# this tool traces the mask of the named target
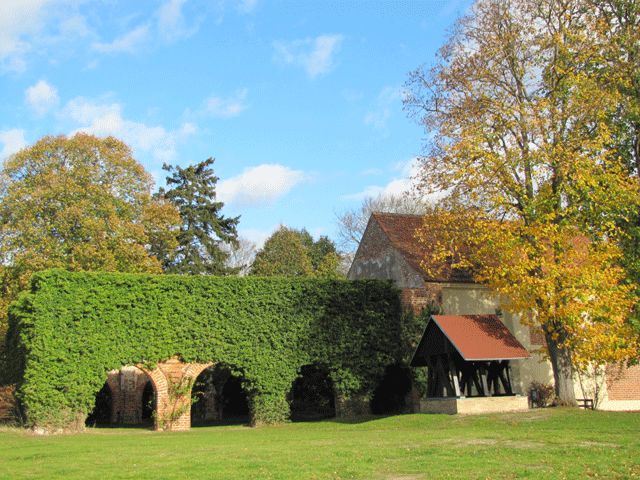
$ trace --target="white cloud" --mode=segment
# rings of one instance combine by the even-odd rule
[[[143,24],[116,38],[110,42],[95,42],[92,46],[94,50],[103,53],[133,53],[137,51],[143,46],[157,43],[152,41],[154,37],[170,43],[180,39],[189,37],[197,32],[199,28],[200,19],[189,26],[182,10],[188,0],[166,0],[150,18]]]
[[[369,197],[376,197],[380,195],[401,195],[409,193],[416,187],[416,178],[420,171],[420,163],[418,158],[413,158],[405,162],[400,162],[394,166],[394,170],[399,173],[387,183],[384,185],[370,185],[360,192],[344,196],[343,198],[359,200]]]
[[[383,174],[384,172],[382,169],[378,168],[367,168],[369,169],[362,170],[360,173],[361,176],[378,176]]]
[[[217,189],[219,199],[224,202],[245,205],[256,205],[273,202],[287,193],[306,178],[304,172],[277,164],[263,164],[247,168],[239,175],[220,182]]]
[[[334,67],[334,56],[339,50],[344,37],[338,34],[322,35],[315,38],[309,38],[302,40],[296,40],[292,42],[275,42],[274,47],[276,55],[276,59],[286,64],[292,64],[302,67],[310,78],[314,78],[327,73]]]
[[[161,126],[151,126],[124,118],[122,114],[122,106],[118,103],[99,103],[80,97],[68,102],[61,113],[62,117],[81,125],[72,133],[83,132],[101,136],[112,135],[126,142],[136,151],[150,153],[157,161],[169,161],[174,158],[178,142],[193,134],[198,129],[193,123],[185,123],[177,130],[168,130]]]
[[[0,131],[0,141],[4,147],[0,151],[0,161],[17,152],[27,145],[25,138],[25,131],[21,129],[10,129],[8,130]]]
[[[150,28],[148,24],[145,24],[137,27],[108,43],[96,42],[92,45],[93,49],[102,53],[133,53],[150,38]]]
[[[84,37],[93,35],[93,31],[87,26],[86,18],[78,14],[74,14],[62,20],[59,27],[59,33],[62,38],[69,38]]]
[[[242,89],[235,92],[235,94],[226,98],[212,96],[205,100],[205,111],[209,114],[218,117],[226,118],[238,116],[242,112],[247,109],[246,98],[248,93],[247,89]]]
[[[371,108],[364,118],[364,124],[370,126],[377,130],[385,130],[387,126],[387,123],[391,116],[395,106],[399,106],[401,97],[400,89],[393,87],[385,87],[378,95]]]
[[[77,39],[92,33],[86,24],[85,18],[77,12],[79,4],[79,0],[0,0],[0,71],[23,71],[27,65],[27,57],[30,52],[44,53],[49,60],[55,60],[57,53],[68,50],[78,44]]]
[[[59,97],[56,88],[52,86],[42,79],[34,85],[26,89],[25,94],[25,100],[28,106],[38,115],[43,115],[58,105],[59,101]]]
[[[158,18],[157,24],[158,32],[163,39],[170,42],[182,38],[186,38],[197,32],[199,25],[197,24],[190,26],[187,25],[182,9],[187,0],[167,0],[159,9],[157,14]]]
[[[43,9],[51,0],[1,0],[0,5],[0,65],[4,69],[18,71],[24,70],[25,66],[24,54],[30,49],[28,37],[39,32],[42,27]]]

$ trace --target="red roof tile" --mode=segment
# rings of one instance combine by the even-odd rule
[[[529,353],[511,333],[496,315],[433,315],[432,319],[446,336],[464,359],[468,361],[521,359],[529,357]]]
[[[442,282],[450,282],[473,283],[472,277],[468,271],[457,269],[453,269],[448,265],[443,265],[437,269],[440,273],[436,276],[432,275],[423,268],[421,263],[428,253],[428,246],[418,241],[416,237],[416,230],[422,227],[423,221],[422,216],[418,215],[384,213],[374,212],[372,217],[379,225],[391,243],[404,257],[411,266],[416,270],[421,273],[425,281]]]

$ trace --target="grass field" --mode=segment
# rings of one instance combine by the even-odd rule
[[[0,478],[13,480],[31,478],[100,479],[340,479],[346,478],[407,480],[440,478],[473,479],[550,478],[640,478],[640,413],[614,413],[545,408],[527,413],[465,417],[434,415],[403,415],[391,417],[377,417],[353,423],[330,421],[314,423],[298,423],[253,429],[240,426],[194,428],[186,433],[159,433],[141,429],[91,429],[82,434],[39,437],[14,429],[0,430]]]

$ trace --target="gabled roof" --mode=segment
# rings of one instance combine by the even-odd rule
[[[444,265],[437,269],[440,273],[435,276],[426,271],[421,264],[428,252],[428,246],[418,241],[416,237],[416,231],[423,226],[423,217],[418,215],[383,213],[377,212],[372,214],[371,219],[377,223],[385,234],[394,248],[401,253],[409,265],[422,275],[424,281],[439,282],[473,283],[472,277],[467,270],[453,269],[448,265]]]
[[[442,333],[464,360],[469,361],[508,360],[527,358],[530,356],[528,352],[506,327],[496,315],[434,315],[430,319],[412,360],[412,366],[421,366],[426,365],[425,358],[435,354],[445,353],[447,347],[440,342]]]

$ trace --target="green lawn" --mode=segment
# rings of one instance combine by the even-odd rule
[[[614,413],[556,409],[546,409],[517,414],[458,417],[425,414],[377,417],[354,423],[327,422],[291,424],[253,429],[239,426],[195,428],[186,433],[158,433],[140,429],[91,429],[84,434],[37,437],[20,430],[0,429],[0,478],[14,480],[28,478],[101,479],[280,479],[341,479],[345,478],[410,480],[440,478],[470,479],[477,478],[640,478],[640,413]]]

